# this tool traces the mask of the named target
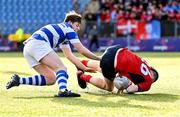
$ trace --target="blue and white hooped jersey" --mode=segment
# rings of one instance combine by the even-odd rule
[[[43,40],[49,43],[52,48],[56,48],[57,47],[61,45],[59,44],[68,44],[69,46],[69,42],[73,44],[74,43],[80,43],[80,42],[79,38],[77,34],[73,29],[71,25],[66,22],[62,22],[64,23],[56,24],[50,24],[45,26],[41,28],[35,32],[33,33],[31,37],[38,40]]]

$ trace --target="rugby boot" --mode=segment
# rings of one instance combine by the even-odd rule
[[[21,84],[19,83],[20,77],[16,74],[14,74],[11,78],[11,80],[7,83],[6,88],[7,89],[9,89],[15,86],[19,86]]]
[[[67,88],[64,92],[60,91],[59,91],[57,96],[55,97],[80,97],[81,95],[77,93],[73,93],[73,92],[67,90]]]
[[[84,72],[80,70],[77,71],[77,75],[78,85],[83,89],[84,89],[88,86],[87,85],[86,81],[80,78],[80,77]]]

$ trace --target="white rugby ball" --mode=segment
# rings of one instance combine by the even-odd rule
[[[115,76],[114,83],[115,87],[120,90],[126,89],[129,85],[130,81],[127,77],[123,76],[122,77],[118,76],[116,78]]]

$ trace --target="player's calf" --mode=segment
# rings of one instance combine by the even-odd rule
[[[87,86],[86,81],[82,79],[81,80],[81,75],[85,74],[84,73],[83,71],[79,70],[77,71],[77,75],[78,85],[83,89],[85,89]]]

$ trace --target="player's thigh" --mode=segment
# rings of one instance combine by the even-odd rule
[[[97,71],[101,72],[100,63],[99,61],[91,60],[87,63],[87,66],[96,70]]]
[[[43,64],[39,64],[33,67],[35,70],[36,71],[40,74],[44,76],[45,76],[45,77],[47,84],[54,84],[56,80],[55,72],[47,66]]]
[[[56,71],[61,70],[65,70],[66,72],[66,68],[61,60],[60,60],[58,55],[53,51],[50,52],[50,53],[43,57],[40,61],[40,63],[42,63],[48,66],[56,72]]]
[[[23,51],[24,56],[28,62],[31,67],[33,67],[39,64],[41,63],[39,61],[51,52],[54,51],[47,42],[39,40],[34,39],[30,39],[25,45]]]

